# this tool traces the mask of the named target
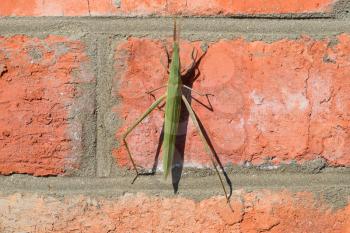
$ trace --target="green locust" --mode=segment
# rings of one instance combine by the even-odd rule
[[[138,170],[132,157],[126,138],[140,122],[144,119],[165,100],[165,113],[164,134],[162,147],[163,153],[163,162],[164,178],[167,178],[171,169],[175,150],[175,142],[180,119],[181,105],[182,101],[184,103],[205,147],[205,149],[209,156],[218,176],[226,198],[229,202],[229,197],[226,190],[221,176],[218,170],[214,153],[202,131],[196,116],[189,102],[182,92],[183,87],[203,96],[208,96],[193,90],[189,87],[182,84],[181,75],[181,69],[179,53],[179,39],[176,21],[174,18],[173,50],[170,68],[168,83],[167,85],[155,89],[147,93],[149,94],[162,88],[167,86],[167,92],[155,101],[145,112],[142,116],[138,118],[134,124],[132,124],[122,136],[122,139],[133,167],[136,171],[136,175],[132,183],[134,182],[139,175],[143,175]],[[192,58],[193,62],[191,66],[193,69],[195,62],[194,55],[194,49],[192,52]]]

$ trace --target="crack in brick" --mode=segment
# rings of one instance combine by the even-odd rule
[[[91,16],[90,4],[90,0],[87,0],[87,3],[89,16]]]
[[[269,228],[258,230],[259,233],[268,232],[269,232],[274,228],[279,225],[280,225],[280,222],[279,221],[275,223],[268,227]]]
[[[308,114],[307,115],[308,120],[307,127],[307,135],[306,150],[305,148],[304,154],[306,154],[309,152],[310,146],[310,141],[311,123],[311,119],[313,108],[310,97],[309,96],[309,82],[308,84],[310,77],[310,71],[312,66],[311,65],[308,69],[307,73],[307,77],[305,80],[305,84],[304,89],[305,93],[305,97],[308,101],[310,107],[308,108],[310,109]]]
[[[0,77],[1,77],[8,72],[7,66],[2,64],[0,64]]]

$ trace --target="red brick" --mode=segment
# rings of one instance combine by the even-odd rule
[[[259,0],[241,0],[237,1],[225,0],[209,0],[187,1],[184,0],[180,1],[170,1],[168,4],[167,12],[190,15],[222,15],[245,14],[274,14],[297,13],[326,12],[330,12],[335,1],[325,0],[304,1],[300,0],[294,1],[273,0],[269,1]]]
[[[258,232],[277,233],[289,232],[298,233],[350,233],[350,205],[334,210],[320,200],[315,200],[311,193],[300,193],[292,194],[286,191],[278,192],[263,191],[247,193],[236,191],[233,196],[231,203],[234,213],[229,209],[224,198],[215,197],[198,202],[184,198],[163,198],[149,197],[141,194],[137,195],[126,195],[115,199],[93,198],[81,196],[66,197],[62,200],[52,197],[40,197],[32,195],[16,195],[0,197],[0,229],[4,232],[35,232],[39,233],[50,232],[80,232],[93,233],[98,232],[102,233],[127,232],[189,232],[254,233]]]
[[[3,16],[29,16],[33,15],[34,16],[38,14],[35,9],[36,9],[37,4],[38,0],[13,0],[15,1],[9,0],[4,0],[1,2],[0,9],[0,15]]]
[[[28,1],[24,0],[4,0],[0,6],[0,15],[3,16],[57,16],[80,15],[88,15],[88,7],[85,1],[77,0],[65,0],[61,1],[49,0],[44,1],[38,0],[32,0]]]
[[[22,0],[2,0],[0,7],[0,16],[76,16],[99,15],[149,15],[153,14],[162,15],[182,14],[185,15],[221,15],[244,14],[270,14],[301,13],[331,12],[334,4],[338,0],[311,0],[307,1],[301,0],[240,0],[236,1],[228,0],[198,0],[194,1],[180,0],[121,0],[120,6],[110,0],[32,0],[28,1]]]
[[[332,165],[350,165],[350,159],[350,122],[350,57],[349,36],[344,34],[338,37],[339,43],[332,47],[327,40],[314,40],[306,37],[296,40],[282,40],[271,43],[259,42],[249,42],[242,39],[232,40],[223,40],[210,44],[208,51],[203,58],[199,66],[200,75],[194,83],[193,88],[203,93],[215,93],[210,99],[214,112],[210,111],[193,100],[192,104],[207,132],[223,164],[230,162],[240,164],[249,161],[255,164],[260,164],[270,158],[274,164],[295,160],[301,162],[323,157]],[[139,116],[148,108],[154,100],[143,92],[167,83],[166,60],[166,52],[161,42],[145,39],[131,38],[118,46],[116,52],[116,63],[118,90],[113,90],[122,100],[113,110],[124,120],[122,127],[116,132],[116,139]],[[153,162],[163,121],[163,111],[156,110],[127,138],[138,165],[149,167]],[[204,150],[198,134],[190,121],[188,128],[185,152],[185,165],[192,166],[208,165],[210,161]],[[192,47],[199,48],[200,43],[181,42],[181,56],[183,67],[189,66]],[[129,161],[124,147],[120,147],[113,152],[119,165],[127,165]],[[206,99],[193,95],[206,104]],[[166,90],[157,92],[157,97]]]
[[[52,175],[63,174],[65,170],[78,167],[79,158],[76,149],[81,147],[81,126],[73,119],[69,119],[69,111],[74,107],[76,97],[81,95],[75,83],[88,82],[91,77],[83,67],[88,61],[87,57],[84,52],[84,45],[78,41],[73,41],[63,37],[55,36],[49,36],[45,39],[31,38],[24,36],[14,36],[12,37],[0,37],[0,119],[0,174],[23,173],[38,175]],[[83,76],[77,74],[86,72]]]

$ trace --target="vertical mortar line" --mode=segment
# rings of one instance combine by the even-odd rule
[[[96,108],[97,112],[97,125],[96,136],[97,140],[96,149],[96,177],[104,177],[109,176],[109,172],[104,169],[103,168],[106,163],[106,159],[105,157],[103,148],[101,148],[101,144],[105,136],[104,132],[105,130],[103,118],[104,106],[100,105],[104,102],[101,96],[101,89],[105,89],[101,87],[103,84],[102,79],[104,79],[103,64],[103,60],[106,58],[103,56],[105,48],[101,45],[103,44],[107,47],[109,47],[107,43],[106,44],[107,40],[99,35],[97,45],[97,67],[96,99],[97,104]],[[106,168],[108,169],[108,165]]]
[[[79,38],[85,45],[85,51],[89,59],[88,64],[84,64],[88,67],[82,67],[82,69],[87,69],[87,72],[93,74],[93,81],[79,83],[78,86],[82,95],[79,100],[78,109],[74,109],[77,111],[79,122],[81,122],[82,134],[81,140],[82,140],[82,153],[80,162],[80,166],[78,170],[70,172],[69,175],[73,176],[77,176],[92,177],[96,176],[96,109],[96,77],[97,72],[95,68],[97,63],[96,58],[96,49],[97,45],[95,37],[93,34],[84,34]]]
[[[111,169],[114,164],[112,156],[112,149],[115,141],[113,135],[115,127],[113,126],[116,122],[111,107],[113,103],[111,92],[112,88],[113,74],[113,49],[111,36],[107,35],[102,35],[98,37],[97,54],[97,83],[96,90],[97,112],[97,146],[96,153],[97,171],[96,173],[97,177],[110,177]]]
[[[94,94],[95,112],[95,119],[94,117],[95,122],[94,133],[95,131],[94,137],[95,141],[94,146],[94,158],[93,162],[94,166],[93,165],[94,172],[94,176],[98,175],[97,174],[97,147],[96,149],[97,143],[97,127],[98,129],[97,122],[97,109],[98,105],[97,100],[97,92],[98,74],[99,70],[98,69],[98,40],[94,40],[93,46],[94,48],[93,57],[94,55],[94,66],[97,67],[95,71],[94,70],[95,77]],[[94,37],[97,35],[95,34],[91,35]],[[90,12],[90,7],[89,9],[89,14]]]

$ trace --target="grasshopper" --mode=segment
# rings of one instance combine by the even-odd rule
[[[181,69],[179,53],[179,37],[177,28],[176,19],[174,19],[173,44],[173,52],[170,67],[169,77],[167,85],[155,89],[146,93],[149,94],[162,88],[167,87],[167,92],[159,98],[146,110],[144,114],[137,119],[135,123],[130,126],[122,136],[122,139],[127,151],[129,158],[136,173],[136,175],[132,182],[133,183],[139,175],[143,175],[138,170],[130,151],[126,138],[135,128],[139,124],[156,108],[165,100],[165,113],[164,134],[162,146],[163,154],[163,162],[164,178],[167,178],[171,169],[175,150],[175,142],[180,119],[181,105],[182,101],[184,103],[205,147],[206,152],[209,156],[217,174],[224,192],[227,202],[229,202],[229,198],[221,176],[218,170],[215,155],[206,138],[203,133],[199,123],[197,117],[185,95],[184,96],[182,91],[184,87],[202,96],[207,96],[206,94],[202,94],[182,84],[181,75]],[[194,50],[192,52],[192,61],[191,70],[195,65]]]

